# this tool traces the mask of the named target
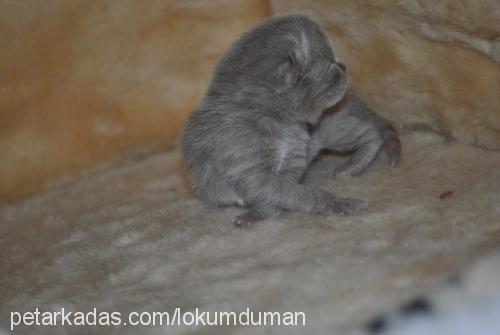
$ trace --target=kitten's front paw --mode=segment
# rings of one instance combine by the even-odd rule
[[[351,215],[364,209],[368,206],[367,202],[358,199],[344,198],[335,198],[329,207],[329,214]]]
[[[360,175],[363,172],[364,168],[363,166],[357,166],[353,164],[349,163],[345,163],[335,168],[334,173],[333,171],[332,178],[335,180],[337,176],[341,176],[345,175],[356,176]]]
[[[233,224],[238,227],[245,228],[249,227],[255,223],[263,219],[262,218],[262,217],[256,214],[252,211],[249,211],[237,216],[232,220],[232,224]]]

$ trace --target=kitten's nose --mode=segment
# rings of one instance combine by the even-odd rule
[[[341,62],[337,62],[337,64],[342,70],[342,71],[346,72],[346,68],[345,64]]]

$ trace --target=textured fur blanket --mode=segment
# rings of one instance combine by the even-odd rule
[[[500,154],[446,141],[433,133],[407,133],[402,136],[405,156],[399,169],[387,169],[384,155],[361,177],[342,177],[334,181],[329,176],[338,159],[327,157],[317,162],[305,181],[335,191],[340,195],[362,197],[370,203],[366,211],[351,217],[328,217],[288,214],[273,221],[262,222],[249,229],[236,229],[229,221],[241,208],[214,208],[196,199],[188,192],[184,179],[179,154],[175,151],[132,162],[93,174],[17,204],[0,208],[0,239],[2,247],[0,262],[0,325],[8,330],[10,312],[32,311],[37,307],[46,311],[56,311],[64,307],[68,311],[118,311],[122,313],[151,311],[191,311],[197,308],[204,311],[299,311],[306,314],[306,327],[152,327],[18,327],[21,333],[36,334],[140,333],[151,334],[278,334],[329,333],[361,323],[426,290],[475,257],[497,246],[500,241]]]

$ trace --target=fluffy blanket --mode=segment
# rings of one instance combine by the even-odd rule
[[[355,325],[433,286],[474,257],[498,245],[500,241],[500,152],[489,151],[449,142],[434,133],[411,132],[403,134],[404,156],[400,168],[388,169],[383,153],[372,167],[361,177],[341,177],[333,181],[329,175],[342,158],[324,157],[315,163],[305,181],[335,191],[340,195],[366,199],[370,205],[363,213],[347,217],[325,217],[292,213],[243,229],[233,227],[229,220],[243,210],[236,208],[216,208],[199,200],[190,193],[185,181],[179,151],[168,152],[139,161],[130,161],[107,170],[96,172],[19,203],[0,208],[0,242],[2,249],[0,260],[0,328],[9,329],[11,312],[48,311],[115,311],[122,313],[152,311],[214,311],[300,311],[306,315],[306,326],[229,327],[159,326],[135,327],[17,326],[17,332],[23,334],[138,334],[276,334],[335,333],[338,329]]]

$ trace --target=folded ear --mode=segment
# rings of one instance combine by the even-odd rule
[[[288,55],[288,60],[291,65],[298,70],[302,71],[304,68],[306,63],[306,59],[304,55],[300,49],[295,49],[291,51]]]
[[[292,65],[301,70],[303,70],[307,64],[309,60],[310,56],[310,48],[308,40],[304,32],[301,32],[300,36],[290,35],[288,39],[292,41],[292,48],[288,56],[290,61]]]
[[[306,67],[309,60],[309,53],[310,55],[309,44],[307,38],[303,32],[302,32],[300,36],[289,35],[287,39],[291,40],[291,49],[288,54],[287,64],[286,69],[286,74],[285,81],[288,86],[293,86],[298,81],[300,77],[303,73]]]

